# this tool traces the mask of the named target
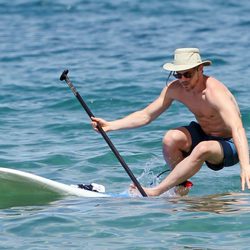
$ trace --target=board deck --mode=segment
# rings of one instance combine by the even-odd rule
[[[8,200],[8,204],[21,204],[19,205],[28,204],[36,204],[48,202],[59,199],[60,197],[67,196],[90,197],[112,197],[112,195],[104,193],[100,193],[79,188],[77,186],[73,186],[62,183],[45,178],[37,175],[22,171],[8,168],[0,168],[0,209]]]

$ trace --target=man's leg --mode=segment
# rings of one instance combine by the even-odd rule
[[[191,147],[192,141],[189,131],[185,128],[184,127],[180,127],[180,128],[173,129],[168,131],[165,135],[163,139],[163,155],[166,162],[171,169],[172,169],[180,162],[184,159],[184,152],[189,152]]]
[[[203,141],[198,144],[194,149],[190,155],[177,164],[168,176],[157,186],[153,188],[145,188],[146,193],[150,196],[157,196],[168,190],[173,187],[183,182],[197,173],[200,169],[203,163],[207,161],[213,164],[218,164],[222,162],[224,157],[223,148],[222,150],[221,144],[217,141]]]

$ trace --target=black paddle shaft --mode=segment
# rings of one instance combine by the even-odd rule
[[[106,141],[110,148],[117,158],[135,185],[140,192],[143,197],[147,197],[147,195],[134,175],[122,157],[109,138],[101,126],[97,125],[97,127],[99,131],[103,137],[105,141]],[[90,118],[91,120],[91,117],[95,117],[74,86],[71,82],[67,74],[68,74],[68,70],[64,70],[60,78],[61,81],[65,80],[68,85],[80,103]]]

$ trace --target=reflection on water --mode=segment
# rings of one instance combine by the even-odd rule
[[[210,195],[203,197],[184,197],[180,199],[171,199],[171,202],[176,203],[182,203],[185,207],[181,206],[185,211],[196,212],[209,212],[221,214],[230,213],[236,213],[249,212],[250,210],[250,195],[246,193],[226,193],[222,194],[218,194]]]

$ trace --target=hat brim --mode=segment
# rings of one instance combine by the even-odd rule
[[[205,66],[209,66],[213,63],[211,61],[207,60],[199,63],[186,65],[178,65],[170,63],[166,63],[163,65],[163,69],[170,71],[182,71],[190,69],[203,64]]]

